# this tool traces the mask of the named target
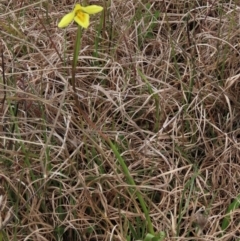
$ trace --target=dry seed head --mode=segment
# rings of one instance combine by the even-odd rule
[[[208,217],[200,212],[196,212],[198,213],[193,214],[191,218],[192,222],[196,224],[202,229],[205,227],[208,221]]]

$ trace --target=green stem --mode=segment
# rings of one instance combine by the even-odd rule
[[[81,45],[82,29],[79,25],[77,31],[76,43],[75,41],[74,52],[72,66],[72,79],[71,83],[73,87],[74,92],[76,92],[75,77],[76,73],[76,69],[78,58],[79,53]]]

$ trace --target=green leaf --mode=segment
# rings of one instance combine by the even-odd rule
[[[236,198],[229,206],[227,210],[227,214],[223,220],[221,227],[224,232],[229,225],[230,221],[230,214],[233,210],[237,209],[240,205],[240,193]]]
[[[151,235],[153,234],[148,233],[145,238],[144,241],[160,241],[164,240],[165,236],[165,233],[164,232],[160,232],[155,235]]]

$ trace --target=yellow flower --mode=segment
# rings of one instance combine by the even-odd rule
[[[89,20],[89,14],[94,14],[102,11],[103,9],[103,7],[95,5],[91,5],[86,7],[82,7],[80,4],[76,4],[72,12],[69,13],[64,16],[61,20],[58,25],[59,28],[63,28],[68,26],[73,20],[78,23],[81,27],[86,28],[88,27],[90,23]]]

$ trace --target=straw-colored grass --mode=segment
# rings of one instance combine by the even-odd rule
[[[91,26],[82,32],[82,41],[75,78],[76,90],[71,85],[73,51],[77,28],[75,23],[64,29],[58,29],[57,24],[61,17],[73,8],[75,1],[31,0],[12,1],[0,0],[0,7],[0,102],[0,241],[42,240],[51,241],[152,240],[151,224],[156,236],[154,240],[240,240],[239,204],[240,186],[240,154],[239,150],[240,132],[240,64],[240,1],[174,0],[151,1],[137,0],[84,1],[85,4],[98,4],[105,8],[101,14],[91,16]]]

